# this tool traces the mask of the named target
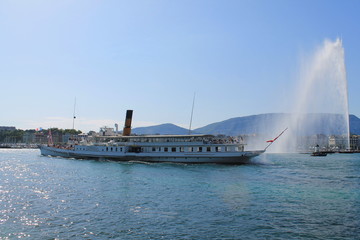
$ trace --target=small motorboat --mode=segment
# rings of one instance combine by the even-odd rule
[[[313,156],[327,156],[327,152],[324,151],[320,151],[320,149],[319,145],[316,145],[314,152],[310,155]]]
[[[310,155],[313,156],[327,156],[327,153],[326,152],[322,152],[318,151],[319,152],[314,152]]]

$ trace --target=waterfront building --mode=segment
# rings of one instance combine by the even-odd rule
[[[23,143],[27,143],[27,144],[31,143],[35,143],[35,136],[33,132],[25,132],[23,135],[22,139]]]
[[[45,132],[35,132],[34,135],[34,143],[40,143],[44,144],[48,142],[48,136],[43,133]]]
[[[16,128],[12,126],[0,126],[0,131],[12,131],[16,130]]]
[[[360,135],[351,135],[350,140],[350,149],[353,150],[360,150]]]
[[[330,149],[337,150],[343,150],[347,149],[348,142],[348,138],[346,136],[340,135],[331,135],[329,138],[329,145]],[[350,147],[351,145],[351,138],[350,140]]]
[[[110,128],[105,126],[105,127],[100,128],[100,133],[99,131],[100,136],[114,136],[116,135],[114,131],[114,128]]]

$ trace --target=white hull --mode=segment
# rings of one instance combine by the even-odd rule
[[[264,150],[254,151],[228,152],[158,152],[154,153],[148,152],[141,152],[137,153],[133,152],[103,152],[96,149],[93,151],[84,151],[80,150],[57,148],[43,145],[39,147],[42,155],[49,156],[56,156],[68,158],[91,159],[107,159],[117,161],[133,161],[156,162],[164,162],[187,163],[212,163],[235,164],[243,164],[248,163],[250,159],[264,153]]]

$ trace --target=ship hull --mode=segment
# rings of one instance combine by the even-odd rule
[[[106,153],[95,151],[92,152],[76,151],[72,149],[65,149],[46,146],[39,146],[42,155],[47,156],[82,159],[99,159],[101,160],[106,159],[116,161],[131,161],[154,162],[162,162],[185,163],[209,163],[232,164],[244,164],[249,163],[251,159],[265,152],[266,151],[261,150],[257,151],[247,151],[232,153],[160,153],[162,154],[156,153],[152,154],[152,153]]]

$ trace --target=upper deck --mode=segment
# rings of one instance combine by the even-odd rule
[[[196,135],[151,135],[129,136],[104,136],[96,137],[96,143],[104,144],[108,143],[117,144],[122,144],[127,143],[131,144],[154,145],[160,144],[175,145],[211,144],[212,145],[216,144],[225,145],[245,145],[242,140],[235,137],[230,137],[218,136],[202,134],[198,134]]]

